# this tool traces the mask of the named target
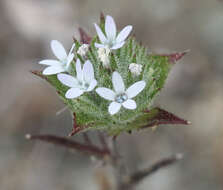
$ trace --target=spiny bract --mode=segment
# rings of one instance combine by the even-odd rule
[[[78,52],[79,48],[83,44],[75,39],[75,46],[73,51],[74,55],[74,59],[71,63],[71,68],[69,74],[73,76],[77,75],[75,67],[76,61],[79,59],[83,65],[87,59],[92,63],[94,70],[94,76],[97,82],[97,87],[105,87],[113,90],[112,79],[112,73],[116,71],[122,76],[125,86],[128,87],[138,81],[145,81],[145,88],[134,99],[137,105],[136,109],[132,110],[121,108],[117,114],[111,115],[108,111],[109,101],[104,99],[97,94],[95,90],[85,93],[77,98],[71,99],[67,99],[65,95],[69,87],[63,84],[58,80],[57,75],[50,75],[44,76],[51,85],[55,88],[59,95],[75,117],[74,119],[76,128],[83,131],[91,129],[104,130],[108,131],[112,135],[117,135],[124,131],[130,132],[129,131],[146,127],[149,123],[151,125],[153,120],[159,113],[159,109],[152,109],[151,106],[153,101],[163,87],[168,74],[171,68],[175,64],[171,63],[168,55],[159,55],[149,54],[147,49],[138,43],[136,41],[134,37],[129,37],[121,48],[113,50],[112,49],[108,56],[109,62],[109,67],[104,67],[98,55],[98,48],[95,47],[95,43],[101,42],[97,36],[92,38],[89,44],[88,50],[83,58]],[[129,65],[133,63],[141,65],[141,73],[137,75],[132,74],[129,69]],[[100,25],[102,32],[105,32],[105,23],[102,18]]]

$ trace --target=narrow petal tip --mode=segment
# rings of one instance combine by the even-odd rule
[[[52,46],[56,43],[61,43],[57,40],[51,40],[51,46]]]
[[[120,110],[121,106],[121,104],[116,102],[111,102],[113,103],[110,103],[108,110],[110,115],[114,115],[115,114]]]
[[[102,87],[100,87],[96,89],[96,93],[103,98],[107,100],[109,100],[114,101],[115,97],[116,94],[110,89]]]
[[[112,17],[109,15],[107,15],[105,21],[105,31],[107,38],[111,40],[115,39],[116,35],[116,25],[114,20],[113,17]]]
[[[59,60],[63,60],[66,59],[67,55],[66,51],[63,46],[60,42],[56,40],[52,40],[51,43],[51,48],[54,54]]]
[[[60,73],[65,71],[65,69],[61,66],[50,66],[46,68],[43,70],[43,75],[51,75]]]
[[[119,43],[120,43],[126,40],[126,39],[129,35],[132,30],[133,27],[131,25],[127,25],[129,26],[124,27],[118,35],[116,39],[116,42]]]
[[[72,99],[76,98],[80,96],[84,93],[84,91],[78,88],[72,88],[70,89],[66,92],[65,97],[68,99]]]
[[[125,91],[125,87],[124,82],[120,74],[116,71],[114,73],[113,71],[112,77],[112,81],[113,87],[116,93],[123,93]]]
[[[100,27],[95,23],[94,24],[98,37],[102,43],[105,43],[107,39],[106,38]]]

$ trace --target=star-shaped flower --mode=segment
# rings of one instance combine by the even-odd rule
[[[109,106],[108,110],[111,115],[115,114],[120,110],[121,106],[122,106],[127,109],[134,110],[132,109],[136,109],[137,106],[135,101],[131,98],[133,98],[139,94],[145,87],[146,85],[145,81],[139,81],[130,86],[127,90],[125,90],[125,86],[122,78],[118,72],[114,72],[112,76],[112,82],[114,90],[114,91],[110,89],[102,87],[103,88],[97,88],[96,91],[100,96],[107,100],[108,100],[112,101]]]
[[[70,68],[70,64],[72,61],[74,57],[74,54],[72,53],[75,46],[75,44],[73,44],[68,55],[67,55],[66,51],[63,46],[60,42],[56,40],[52,40],[51,43],[51,48],[54,54],[58,59],[59,60],[54,60],[48,59],[40,61],[39,64],[46,65],[50,66],[48,67],[43,70],[43,74],[46,75],[51,75],[63,72],[69,72]]]
[[[101,44],[97,43],[95,43],[95,47],[100,48],[105,48],[107,47],[111,49],[117,49],[121,48],[124,44],[126,39],[130,33],[132,29],[132,26],[130,25],[126,26],[125,28],[121,30],[121,31],[117,36],[116,25],[113,18],[112,17],[108,15],[107,17],[106,15],[105,25],[105,29],[106,37],[104,34],[101,29],[96,23],[94,24],[96,29],[96,31],[101,42]]]
[[[97,82],[94,77],[94,70],[92,65],[90,61],[88,59],[84,64],[82,69],[82,67],[79,58],[76,63],[76,77],[66,74],[58,74],[57,77],[60,82],[69,87],[71,88],[66,92],[65,97],[69,99],[77,98],[77,97],[81,96],[84,92],[88,92],[93,90],[97,84]]]

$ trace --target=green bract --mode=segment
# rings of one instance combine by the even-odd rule
[[[105,130],[112,135],[117,135],[125,131],[129,132],[133,130],[160,124],[174,123],[188,124],[187,122],[176,117],[175,120],[173,115],[158,108],[153,108],[151,107],[154,100],[157,96],[164,85],[169,72],[173,65],[169,55],[157,55],[149,54],[147,49],[138,43],[136,41],[132,36],[128,38],[124,46],[117,50],[112,50],[109,56],[110,64],[110,68],[104,68],[98,56],[98,48],[95,47],[95,42],[99,42],[98,38],[94,37],[91,41],[89,49],[85,57],[84,58],[77,54],[78,49],[82,44],[75,39],[74,57],[74,61],[71,62],[72,69],[70,74],[76,76],[75,65],[77,59],[79,58],[83,64],[86,59],[90,60],[94,68],[95,79],[98,81],[97,87],[106,87],[112,89],[112,84],[111,77],[113,72],[116,71],[122,76],[126,87],[128,87],[137,81],[144,80],[146,83],[146,88],[134,98],[137,104],[137,108],[134,110],[121,109],[117,114],[111,116],[108,112],[108,107],[110,102],[100,97],[95,91],[96,90],[84,94],[76,99],[69,99],[65,98],[65,94],[68,89],[68,87],[61,84],[56,75],[43,76],[56,90],[66,105],[67,105],[74,116],[74,129],[73,134],[79,131],[83,130],[83,131],[91,129],[98,130]],[[132,63],[136,63],[142,65],[142,73],[138,76],[134,76],[129,70],[129,65]],[[100,25],[104,28],[103,24]],[[170,122],[166,122],[167,119]]]

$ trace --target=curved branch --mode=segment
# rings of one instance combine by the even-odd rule
[[[145,177],[147,177],[151,175],[160,169],[171,165],[175,163],[183,158],[183,155],[181,154],[177,154],[172,156],[161,160],[157,162],[150,167],[136,172],[131,175],[126,177],[124,180],[124,182],[125,186],[130,187],[137,184],[142,181]]]
[[[47,142],[53,144],[76,150],[86,153],[101,157],[105,157],[106,155],[110,155],[110,151],[107,149],[103,149],[91,144],[84,144],[71,140],[67,139],[67,138],[50,135],[33,135],[27,134],[26,137],[27,139],[32,140],[38,140]]]

